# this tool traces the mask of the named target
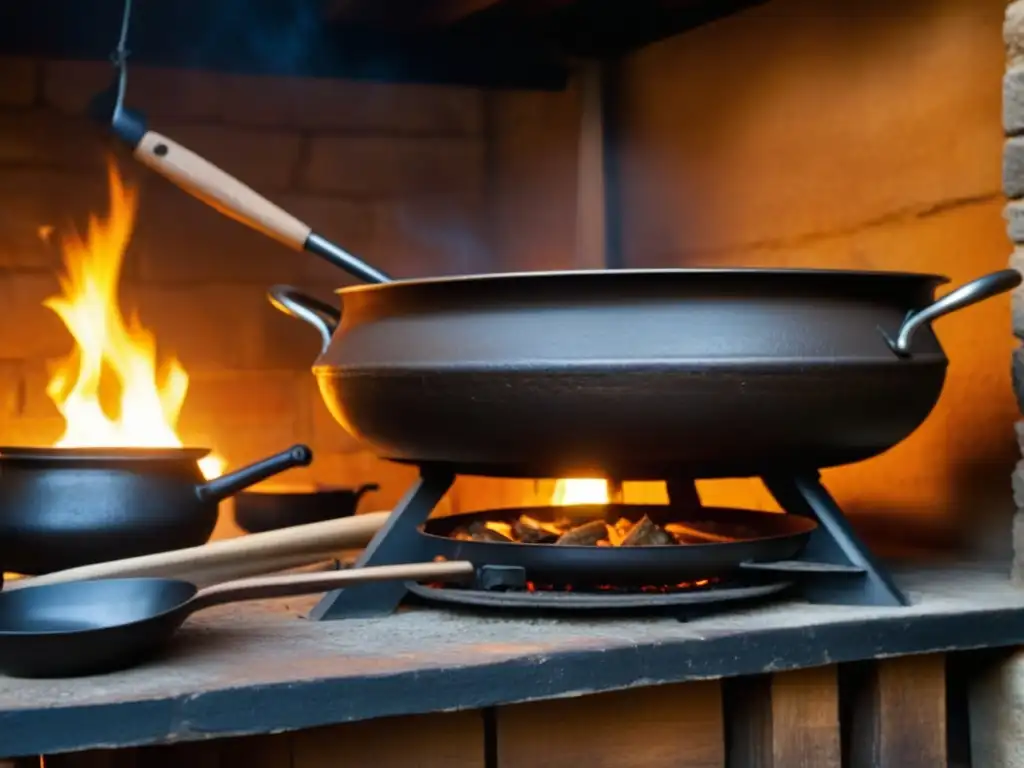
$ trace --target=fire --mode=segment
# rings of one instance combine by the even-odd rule
[[[125,252],[134,226],[138,199],[137,190],[125,184],[112,161],[108,170],[110,196],[108,217],[90,216],[85,239],[73,232],[60,237],[65,271],[59,278],[63,294],[46,299],[43,304],[59,316],[76,342],[74,352],[54,370],[46,391],[65,420],[65,430],[55,447],[182,447],[175,428],[188,388],[189,378],[181,364],[172,356],[158,372],[155,337],[133,315],[126,321],[118,305],[118,284]],[[116,417],[108,414],[100,400],[101,383],[111,376],[116,380],[118,396]],[[223,460],[211,454],[199,462],[207,479],[223,472]]]
[[[611,499],[607,480],[590,478],[574,478],[572,479],[560,479],[556,482],[552,497],[552,505],[559,506],[601,504],[609,504]]]

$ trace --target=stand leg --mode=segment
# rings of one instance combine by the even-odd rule
[[[666,480],[666,489],[670,505],[679,509],[698,510],[702,509],[702,503],[696,487],[695,482],[692,478],[674,478]]]
[[[832,564],[857,566],[865,571],[863,575],[839,575],[830,577],[823,574],[810,576],[802,592],[811,602],[854,605],[891,606],[909,606],[909,600],[894,583],[889,575],[855,534],[845,516],[820,482],[820,475],[815,471],[786,476],[771,476],[763,478],[764,484],[785,511],[815,519],[820,525],[812,534],[803,555],[808,560]]]
[[[454,483],[455,475],[444,471],[430,470],[423,472],[396,507],[356,562],[354,567],[388,565],[419,561],[423,556],[423,548],[415,528],[422,524]],[[405,584],[400,581],[374,583],[336,590],[325,595],[310,613],[310,619],[327,620],[388,615],[396,610],[406,594]]]

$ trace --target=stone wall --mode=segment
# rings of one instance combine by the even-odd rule
[[[1024,272],[1024,2],[1018,0],[1007,7],[1004,28],[1004,40],[1007,54],[1006,71],[1003,80],[1003,108],[1002,123],[1006,137],[1003,154],[1003,190],[1008,199],[1005,209],[1008,236],[1013,244],[1009,265]],[[1024,346],[1020,346],[1020,340],[1024,340],[1024,288],[1017,288],[1012,298],[1012,330],[1019,343],[1012,356],[1012,374],[1014,390],[1019,408],[1024,412]],[[1017,511],[1014,524],[1014,579],[1024,581],[1024,458],[1013,472],[1013,488]],[[1024,421],[1018,421],[1017,426],[1018,441],[1024,448]]]
[[[264,297],[267,286],[276,282],[293,283],[329,300],[331,290],[351,280],[312,256],[292,252],[209,209],[109,144],[105,132],[82,116],[87,100],[107,83],[112,71],[107,64],[0,59],[0,366],[0,444],[47,444],[61,434],[62,422],[45,392],[48,362],[72,350],[71,335],[42,301],[58,291],[59,248],[39,237],[40,226],[84,228],[89,212],[107,213],[105,158],[114,149],[122,174],[141,189],[137,225],[123,269],[122,306],[126,313],[136,309],[164,352],[178,356],[192,379],[179,427],[185,443],[212,447],[234,467],[303,440],[317,453],[313,466],[281,477],[288,484],[382,482],[383,492],[367,499],[368,508],[385,508],[402,494],[412,471],[382,463],[356,448],[323,407],[309,370],[319,348],[316,333],[272,309]],[[483,94],[473,89],[247,77],[134,67],[129,77],[128,102],[148,115],[152,127],[205,155],[351,250],[400,277],[491,270],[492,266],[482,213],[486,189]]]

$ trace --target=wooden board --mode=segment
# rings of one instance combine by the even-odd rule
[[[0,755],[5,756],[188,741],[304,729],[391,716],[483,708],[662,684],[773,673],[882,656],[935,653],[1024,644],[1024,592],[1010,583],[1005,572],[991,573],[962,569],[898,574],[900,585],[916,596],[913,605],[903,609],[813,605],[783,601],[680,622],[672,618],[541,618],[412,609],[385,618],[319,622],[298,619],[317,598],[224,606],[199,613],[184,625],[165,654],[132,671],[80,680],[0,680]]]
[[[717,680],[622,691],[582,698],[500,707],[496,714],[497,767],[502,768],[563,768],[570,765],[591,768],[720,768],[725,758],[721,689]]]
[[[849,768],[930,768],[947,765],[946,672],[944,654],[931,654],[880,660],[865,666],[863,676],[851,678],[850,700],[852,704],[849,727]]]
[[[729,765],[738,768],[840,768],[841,760],[838,679],[835,665],[732,681],[726,699],[729,739]]]
[[[484,720],[482,711],[390,718],[300,732],[293,735],[290,768],[453,768],[485,768]]]
[[[97,750],[48,756],[44,759],[46,768],[213,768],[402,768],[484,768],[485,750],[482,711],[389,718],[295,732],[120,750]],[[0,768],[29,768],[22,764],[6,765],[0,761]]]

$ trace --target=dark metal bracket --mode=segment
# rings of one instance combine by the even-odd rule
[[[817,471],[764,477],[764,484],[785,512],[813,518],[819,524],[798,560],[772,563],[744,563],[743,570],[796,577],[799,582],[798,593],[812,603],[846,605],[907,606],[910,602],[853,531],[841,510],[822,485]],[[425,468],[356,562],[355,567],[383,565],[425,561],[429,555],[417,531],[454,483],[455,473],[435,468]],[[310,619],[321,620],[383,616],[393,613],[408,595],[405,582],[384,582],[334,591],[324,596],[310,614]],[[519,570],[482,567],[477,577],[479,587],[485,589],[510,588],[525,576]],[[680,478],[667,480],[670,503],[697,511],[701,505],[693,480]]]
[[[820,525],[812,534],[799,560],[808,564],[843,566],[837,571],[816,573],[799,586],[801,595],[812,603],[849,605],[906,606],[911,602],[896,585],[888,573],[856,535],[844,514],[821,483],[819,473],[813,470],[789,475],[769,476],[762,478],[767,489],[786,512],[812,518]],[[859,576],[850,568],[863,571]]]
[[[388,565],[421,561],[426,558],[416,529],[427,520],[430,514],[454,483],[455,476],[452,472],[424,469],[358,559],[353,567]],[[362,585],[358,587],[339,589],[325,595],[310,613],[310,618],[316,620],[381,616],[393,613],[408,593],[404,582],[396,581]]]

